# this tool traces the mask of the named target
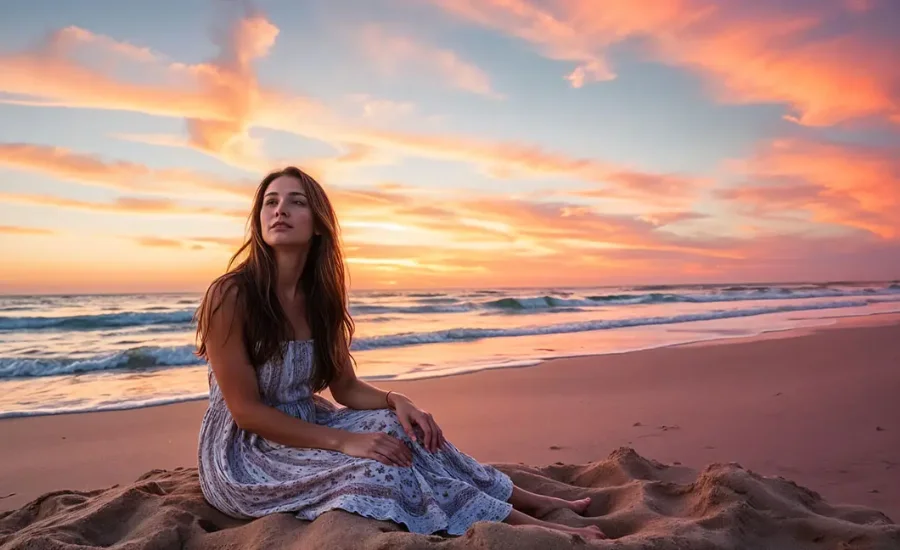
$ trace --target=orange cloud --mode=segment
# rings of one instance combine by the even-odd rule
[[[107,162],[95,156],[77,153],[65,148],[21,143],[0,143],[0,166],[14,169],[40,173],[60,179],[87,185],[107,187],[120,190],[188,196],[201,196],[212,195],[216,198],[247,198],[255,187],[256,183],[251,181],[230,182],[214,176],[183,169],[171,169],[153,170],[142,164],[122,161]]]
[[[487,195],[460,197],[411,195],[388,188],[378,190],[336,190],[332,193],[348,245],[367,253],[370,246],[414,250],[416,255],[442,254],[440,261],[450,263],[488,262],[493,265],[495,259],[542,258],[553,262],[564,257],[603,257],[611,250],[669,251],[689,256],[733,258],[740,256],[728,248],[730,244],[711,239],[688,238],[669,232],[666,226],[682,221],[701,218],[701,214],[686,212],[661,212],[653,216],[631,216],[602,214],[588,207],[562,202],[534,201]]]
[[[54,230],[43,228],[28,227],[20,226],[0,225],[0,234],[15,235],[51,235],[56,233]]]
[[[162,248],[181,248],[185,245],[181,240],[175,239],[156,237],[141,237],[134,239],[136,243],[142,246]]]
[[[721,101],[746,103],[777,102],[788,104],[797,112],[791,119],[806,125],[829,125],[860,117],[881,116],[900,122],[900,101],[896,92],[900,83],[900,67],[890,53],[900,47],[891,37],[874,37],[860,33],[837,34],[829,15],[844,10],[877,9],[868,1],[828,2],[812,11],[799,5],[778,4],[770,9],[763,3],[714,2],[709,0],[660,0],[652,2],[573,0],[541,2],[534,0],[431,0],[450,13],[530,42],[549,58],[573,62],[578,66],[567,77],[576,88],[588,81],[606,80],[615,76],[605,57],[609,46],[630,39],[643,40],[649,54],[660,61],[696,69],[711,80]]]
[[[232,253],[236,251],[243,242],[244,239],[224,237],[194,237],[168,238],[152,236],[131,237],[132,241],[141,246],[155,248],[165,248],[182,249],[201,250],[206,248],[210,245],[219,248],[229,249]]]
[[[99,202],[85,201],[48,195],[17,193],[0,193],[0,203],[17,204],[26,204],[45,207],[62,208],[122,214],[198,215],[221,216],[232,218],[246,218],[248,212],[240,209],[226,210],[202,206],[186,206],[167,199],[153,199],[137,197],[121,197],[109,202]]]
[[[584,210],[570,217],[565,204],[543,204],[497,197],[449,200],[443,197],[411,196],[390,191],[333,189],[329,192],[337,207],[349,266],[355,274],[368,281],[386,274],[406,284],[414,277],[422,277],[416,284],[453,284],[460,273],[486,284],[498,284],[510,278],[509,264],[529,266],[528,271],[511,275],[518,285],[529,279],[552,278],[547,267],[567,266],[574,271],[589,268],[604,272],[614,267],[624,271],[629,263],[644,265],[652,258],[669,257],[670,261],[722,258],[731,260],[736,256],[725,247],[684,238],[665,232],[658,220],[645,220],[623,216],[610,216]],[[233,253],[241,242],[240,238],[184,237],[176,240],[148,238],[140,241],[144,245],[186,247],[188,243],[217,245],[224,255]],[[634,256],[623,256],[628,250]]]
[[[414,69],[418,73],[435,73],[455,88],[496,99],[504,98],[492,89],[489,76],[482,70],[473,64],[462,59],[452,50],[439,48],[407,37],[393,35],[379,27],[370,25],[361,30],[360,35],[365,52],[383,69],[393,73],[402,67]]]
[[[213,98],[190,89],[189,85],[168,83],[164,85],[132,84],[120,81],[101,72],[78,64],[53,52],[40,51],[0,56],[0,65],[5,77],[0,83],[0,89],[4,92],[34,98],[36,104],[45,101],[52,105],[109,110],[126,110],[161,116],[182,118],[187,115],[207,119],[231,119],[230,108]]]
[[[417,255],[400,258],[409,263],[416,259],[430,271],[437,271],[436,265],[451,264],[472,251],[501,252],[515,256],[556,256],[575,249],[595,250],[599,247],[676,249],[716,255],[723,253],[685,240],[671,240],[674,236],[659,231],[664,225],[690,217],[684,214],[662,214],[656,219],[604,215],[580,204],[535,202],[519,199],[502,199],[495,196],[458,198],[439,191],[427,192],[396,184],[384,184],[377,188],[361,189],[333,188],[330,193],[340,216],[348,244],[361,246],[386,245],[416,250]],[[249,204],[253,183],[237,185],[215,179],[205,180],[189,172],[155,171],[139,164],[110,162],[56,148],[17,144],[0,147],[0,164],[46,173],[59,178],[126,191],[156,191],[166,194],[167,198],[123,197],[107,203],[31,194],[0,193],[0,201],[89,211],[192,216],[214,215],[246,220],[246,209],[227,209],[183,204],[168,197],[180,184],[169,178],[181,177],[199,198],[216,197],[223,191],[231,198],[241,198]],[[232,246],[237,240],[227,237],[218,241],[186,239],[197,244],[214,244]],[[429,259],[421,254],[427,247],[449,256]],[[393,269],[402,269],[403,263],[381,263]],[[548,158],[540,161],[545,166],[560,159]],[[153,188],[155,179],[161,179],[162,185]],[[142,245],[159,245],[146,240]],[[367,254],[360,258],[378,258]]]
[[[207,63],[188,65],[181,63],[159,63],[159,57],[144,49],[75,27],[69,27],[51,35],[41,48],[12,55],[0,55],[0,71],[4,74],[0,90],[24,98],[5,100],[16,104],[53,105],[110,110],[124,110],[185,119],[188,146],[210,153],[233,165],[257,171],[268,167],[259,150],[259,144],[249,136],[248,129],[256,119],[262,117],[276,104],[290,110],[292,123],[313,119],[318,107],[301,97],[282,98],[279,94],[260,88],[252,63],[269,52],[279,30],[262,16],[250,15],[237,21],[217,58]],[[155,85],[128,83],[98,69],[93,69],[72,55],[79,44],[90,44],[113,53],[127,53],[128,57],[146,62],[144,72],[164,84]]]
[[[239,246],[243,243],[243,239],[239,238],[225,237],[190,237],[191,241],[203,244],[209,244],[229,248],[233,251],[236,251]]]
[[[551,207],[519,200],[475,199],[464,201],[436,192],[426,192],[395,184],[386,184],[377,189],[331,189],[332,197],[346,225],[349,242],[372,243],[376,238],[399,244],[421,245],[435,243],[449,249],[481,248],[485,250],[515,249],[521,253],[546,254],[557,246],[543,241],[556,235],[569,240],[567,246],[578,240],[625,238],[627,232],[603,234],[607,228],[624,224],[625,218],[608,218],[602,228],[589,208],[562,203]],[[249,203],[256,182],[247,181],[234,183],[184,170],[154,170],[136,163],[106,161],[59,148],[21,144],[0,144],[0,165],[43,173],[62,179],[124,191],[163,194],[166,199],[122,198],[112,203],[100,203],[36,195],[0,194],[0,200],[82,210],[190,215],[221,215],[244,219],[247,211],[188,206],[167,198],[173,195],[207,199],[228,198]],[[564,159],[536,153],[532,159],[513,150],[505,152],[513,163],[534,162],[538,170],[584,170],[591,167],[590,162],[566,166]],[[676,191],[670,182],[661,188],[654,187],[650,179],[633,177],[610,170],[610,182],[619,177],[644,195],[671,194]],[[641,230],[652,230],[662,223],[640,222]],[[347,152],[351,159],[369,150],[363,145],[359,150]],[[603,167],[593,166],[598,178]],[[410,232],[418,236],[410,241]]]
[[[719,191],[718,196],[744,205],[759,215],[765,210],[777,209],[776,214],[787,212],[807,212],[815,221],[842,225],[867,231],[886,239],[900,238],[900,218],[896,215],[900,210],[900,162],[895,151],[861,146],[787,139],[773,142],[763,148],[752,158],[737,164],[737,168],[750,177],[755,183]]]

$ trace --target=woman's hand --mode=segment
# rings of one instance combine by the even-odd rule
[[[401,440],[385,433],[365,433],[347,432],[339,450],[345,454],[356,457],[373,459],[390,466],[407,467],[412,466],[412,452]]]
[[[389,398],[389,404],[393,406],[399,421],[407,434],[413,441],[417,441],[415,427],[420,428],[423,435],[422,445],[430,452],[436,452],[446,443],[442,431],[433,418],[431,414],[416,407],[410,399],[404,396],[391,391]]]

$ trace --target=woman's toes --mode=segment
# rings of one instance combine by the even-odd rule
[[[586,498],[574,501],[570,501],[571,509],[577,513],[582,514],[586,512],[588,508],[591,503],[591,498]]]
[[[608,538],[599,527],[595,526],[587,526],[589,527],[580,528],[576,529],[577,533],[586,538],[591,539],[604,539]]]

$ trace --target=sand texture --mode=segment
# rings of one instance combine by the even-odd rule
[[[0,545],[0,549],[254,549],[279,548],[340,549],[554,549],[558,548],[749,549],[900,549],[900,496],[900,324],[896,315],[876,319],[843,322],[832,328],[700,346],[685,346],[616,355],[553,360],[535,367],[491,371],[447,378],[379,384],[406,393],[435,415],[449,439],[476,459],[499,466],[526,490],[567,498],[593,497],[587,518],[559,510],[548,519],[574,526],[596,524],[613,538],[589,543],[542,528],[479,523],[458,539],[410,534],[397,525],[333,511],[308,524],[285,513],[247,522],[228,518],[207,505],[199,490],[196,467],[197,431],[206,402],[194,402],[135,410],[0,420]]]
[[[0,515],[0,541],[3,549],[39,550],[108,547],[148,550],[179,548],[214,549],[236,548],[421,549],[564,549],[584,547],[634,549],[874,549],[894,550],[900,547],[900,527],[882,513],[862,506],[831,506],[816,493],[780,477],[765,477],[735,464],[711,464],[699,472],[643,458],[629,448],[619,448],[606,459],[583,465],[554,465],[538,469],[520,465],[497,464],[521,486],[534,491],[561,497],[592,497],[593,502],[585,518],[561,509],[548,519],[571,526],[598,525],[613,538],[608,541],[586,541],[546,529],[480,522],[459,538],[410,534],[395,524],[365,519],[339,511],[327,513],[313,522],[300,521],[286,513],[249,521],[229,519],[206,504],[200,492],[196,469],[156,470],[125,486],[87,492],[61,491],[47,494],[17,510]]]

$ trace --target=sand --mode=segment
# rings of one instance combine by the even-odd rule
[[[459,538],[413,535],[394,525],[333,511],[308,524],[283,513],[254,521],[235,521],[205,504],[196,479],[196,433],[206,403],[197,402],[125,411],[0,420],[0,510],[0,549],[25,548],[378,548],[555,549],[559,548],[900,549],[900,482],[900,317],[880,316],[841,322],[835,327],[705,345],[684,346],[624,354],[552,360],[535,367],[484,372],[438,379],[380,385],[406,393],[432,412],[455,444],[478,459],[498,466],[524,488],[565,498],[593,497],[586,518],[562,510],[550,518],[568,525],[598,525],[614,539],[589,543],[539,528],[480,523]]]

